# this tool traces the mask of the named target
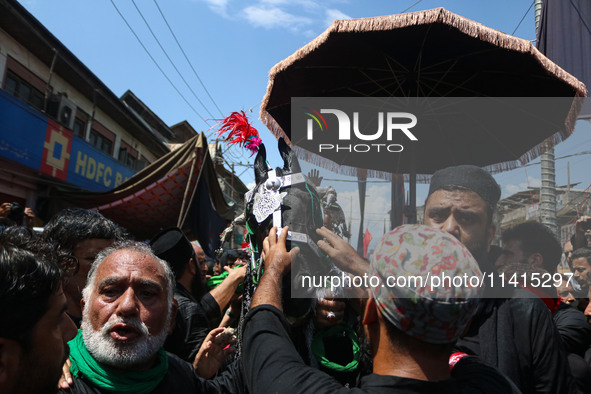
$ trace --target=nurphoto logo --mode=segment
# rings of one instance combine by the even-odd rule
[[[306,137],[308,141],[314,141],[316,133],[329,133],[329,122],[331,131],[335,129],[332,125],[336,121],[336,134],[331,134],[331,140],[336,139],[335,143],[318,143],[316,152],[321,153],[326,151],[367,153],[374,152],[387,152],[396,153],[404,151],[404,146],[399,143],[392,143],[394,137],[402,133],[409,141],[419,141],[411,129],[417,125],[417,118],[414,114],[407,112],[391,112],[379,111],[369,114],[366,109],[361,116],[359,111],[347,112],[341,109],[329,108],[323,108],[318,111],[307,107],[304,112],[308,117],[306,125]]]
[[[300,158],[331,171],[348,175],[357,174],[357,169],[366,169],[374,176],[387,178],[391,174],[432,174],[435,169],[463,163],[468,163],[482,167],[498,163],[523,161],[532,147],[531,140],[542,141],[557,130],[565,130],[565,115],[580,104],[573,101],[572,97],[291,97],[289,105],[283,104],[269,110],[269,114],[282,118],[290,111],[290,122],[281,125],[292,146]]]

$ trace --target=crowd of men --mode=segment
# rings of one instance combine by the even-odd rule
[[[202,249],[177,228],[165,229],[146,242],[132,241],[126,231],[94,210],[67,209],[52,217],[40,233],[32,231],[21,216],[22,226],[7,222],[0,234],[0,393],[60,393],[316,393],[351,392],[442,393],[591,393],[591,306],[587,306],[591,281],[591,251],[587,238],[591,217],[579,218],[573,238],[563,249],[569,270],[558,272],[563,250],[551,231],[536,221],[521,224],[503,232],[501,246],[491,247],[496,230],[493,218],[501,188],[487,171],[466,165],[439,170],[431,179],[422,225],[403,225],[384,235],[368,261],[359,256],[348,243],[324,226],[315,231],[323,238],[317,245],[345,275],[377,277],[358,299],[319,298],[309,312],[311,337],[307,340],[312,358],[306,357],[294,344],[294,335],[303,328],[283,315],[284,282],[301,250],[287,242],[288,231],[272,228],[262,247],[263,267],[251,300],[243,300],[240,293],[249,262],[238,252],[227,251],[222,264],[209,265]],[[427,278],[443,274],[452,277],[488,278],[484,285],[431,286]],[[391,277],[424,278],[402,286],[389,285]],[[7,217],[11,208],[3,204],[0,216]],[[248,312],[239,318],[244,302],[249,301]],[[237,355],[235,341],[241,342]]]

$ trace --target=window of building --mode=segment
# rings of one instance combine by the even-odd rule
[[[138,159],[136,163],[136,170],[139,171],[143,169],[149,165],[151,163],[149,163],[144,159]]]
[[[39,110],[43,110],[44,96],[42,92],[37,89],[20,77],[9,70],[8,69],[5,81],[4,88],[7,92]]]
[[[88,142],[92,145],[99,149],[103,152],[110,155],[112,154],[112,150],[113,142],[95,130],[91,129]]]
[[[86,125],[84,121],[78,118],[76,118],[74,122],[73,132],[75,136],[77,136],[84,139],[85,135]]]
[[[131,169],[137,170],[138,168],[138,161],[126,147],[122,147],[124,148],[120,148],[118,158],[120,162],[126,166]]]

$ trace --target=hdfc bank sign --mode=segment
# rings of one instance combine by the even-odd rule
[[[414,114],[407,112],[378,112],[374,115],[377,120],[377,128],[369,129],[369,125],[372,124],[371,120],[365,118],[365,123],[360,122],[360,113],[356,111],[349,114],[342,110],[333,108],[329,109],[323,108],[318,111],[310,108],[304,113],[309,117],[306,124],[306,140],[313,141],[316,133],[330,133],[326,117],[330,119],[332,115],[337,123],[336,143],[318,143],[317,153],[330,151],[355,152],[360,153],[383,152],[398,153],[404,151],[404,146],[399,143],[392,143],[395,135],[402,133],[411,141],[418,141],[418,138],[410,131],[417,123],[417,118]],[[363,143],[355,143],[351,141],[363,141]]]

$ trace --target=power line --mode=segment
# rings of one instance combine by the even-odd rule
[[[197,78],[210,99],[219,112],[223,119],[223,113],[211,95],[199,76],[185,52],[182,47],[177,38],[168,22],[160,8],[156,0],[154,2],[173,37],[191,68],[193,72]]]
[[[160,42],[152,29],[135,2],[135,0],[131,0],[134,6],[142,19],[155,40],[179,76],[193,95],[212,119],[214,117],[205,105],[199,98],[187,82],[174,63],[163,46]]]
[[[529,7],[526,12],[521,19],[519,23],[511,35],[514,35],[517,30],[520,26],[529,12],[533,6],[535,2],[536,1],[532,1],[531,5]]]
[[[188,106],[192,109],[194,113],[198,115],[205,124],[208,122],[203,117],[189,102],[185,97],[174,84],[159,65],[154,58],[150,53],[138,36],[122,14],[115,4],[113,0],[110,0],[112,5],[123,20],[134,36],[146,53],[162,74],[175,90],[178,93]]]
[[[421,0],[419,0],[417,1],[413,4],[402,11],[400,12],[403,13],[414,7],[416,5],[423,1]]]

